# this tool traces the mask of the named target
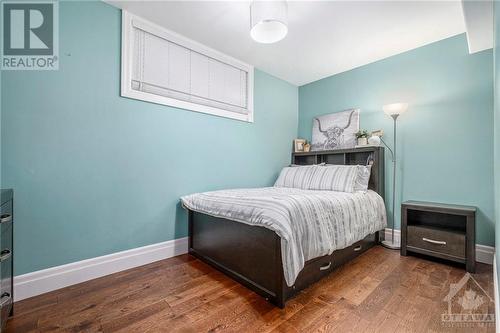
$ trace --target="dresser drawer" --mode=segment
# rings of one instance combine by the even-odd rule
[[[4,325],[6,317],[8,318],[12,308],[13,302],[12,277],[12,256],[8,256],[5,260],[1,262],[1,269],[0,292],[0,311],[1,321]]]
[[[409,225],[407,228],[407,243],[409,251],[412,247],[452,256],[458,258],[465,259],[466,255],[466,243],[465,234],[434,228],[415,226]]]
[[[2,233],[12,225],[13,220],[13,216],[12,201],[9,201],[0,206],[0,221],[1,229]]]
[[[4,325],[11,311],[13,303],[12,276],[13,261],[12,252],[12,221],[7,223],[2,223],[1,227],[2,231],[0,238],[0,312],[1,324]]]
[[[13,228],[11,223],[7,224],[2,225],[2,232],[0,236],[0,264],[4,265],[3,264],[8,258],[12,256],[13,246],[12,232],[12,228]]]
[[[0,333],[6,325],[7,320],[12,313],[13,309],[13,232],[14,228],[13,223],[13,194],[12,190],[1,190],[1,195],[2,203],[0,206]]]

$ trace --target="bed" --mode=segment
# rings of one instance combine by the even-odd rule
[[[341,265],[359,255],[380,241],[385,227],[384,184],[384,151],[382,147],[368,147],[355,149],[292,154],[292,164],[301,165],[327,164],[346,165],[371,165],[371,172],[367,191],[363,193],[348,193],[272,187],[264,188],[215,191],[182,197],[183,206],[188,209],[189,237],[189,253],[218,269],[283,309],[287,300],[297,293],[328,274]],[[300,232],[312,221],[318,221],[317,232],[304,234]],[[327,214],[318,207],[325,206],[335,206],[336,215]],[[325,227],[328,223],[322,223],[322,219],[339,219]],[[291,220],[288,224],[279,221]]]

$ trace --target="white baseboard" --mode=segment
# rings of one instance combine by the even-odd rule
[[[14,297],[16,301],[93,279],[114,273],[143,265],[182,254],[187,253],[188,249],[188,238],[186,237],[124,251],[54,267],[25,274],[14,277]]]
[[[495,247],[477,244],[476,247],[476,261],[481,263],[490,264],[490,265],[494,263]]]
[[[490,264],[490,265],[494,263],[494,259],[495,249],[494,247],[484,245],[476,244],[476,261],[481,263]],[[400,230],[394,230],[394,237],[396,241],[396,243],[400,243]],[[391,233],[392,229],[386,228],[385,231],[385,237],[386,241],[391,239]]]
[[[499,297],[498,284],[498,275],[496,261],[496,254],[494,254],[493,263],[493,270],[494,290],[495,311],[495,313],[496,333],[500,333],[500,325],[497,324],[500,317],[500,306],[499,301],[500,301]]]
[[[386,228],[385,231],[385,240],[391,240],[392,234],[391,236],[392,229],[388,228]],[[400,230],[396,229],[394,231],[394,237],[396,241],[396,243],[400,243]]]
[[[188,247],[188,237],[178,239],[155,244],[76,262],[54,267],[17,276],[14,277],[14,293],[15,301],[17,301],[76,284],[100,277],[182,254],[187,253]],[[495,248],[490,246],[476,245],[476,261],[493,265]],[[385,229],[385,235],[386,239],[390,239],[391,235],[391,229]],[[397,242],[400,240],[400,230],[395,230],[394,234]]]

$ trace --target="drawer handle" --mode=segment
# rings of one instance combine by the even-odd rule
[[[444,245],[448,244],[444,241],[439,241],[430,239],[423,237],[425,238],[422,238],[423,241],[434,244],[440,245]]]
[[[10,257],[12,253],[10,249],[5,249],[0,252],[0,262],[2,262],[6,260]]]
[[[4,307],[4,306],[10,302],[11,298],[11,297],[10,293],[6,292],[2,294],[0,298],[0,308]]]
[[[357,245],[354,249],[354,251],[359,251],[363,248],[362,247],[360,244],[358,247]]]
[[[331,267],[331,262],[328,262],[328,264],[324,265],[319,268],[321,272],[322,271],[327,270]]]
[[[2,214],[0,217],[0,223],[8,223],[8,222],[12,221],[12,215],[10,214]]]

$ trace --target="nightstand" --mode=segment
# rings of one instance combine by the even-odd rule
[[[418,253],[465,264],[468,272],[475,272],[475,221],[476,207],[416,201],[406,201],[402,205],[401,246],[401,255],[405,256],[411,253]]]

